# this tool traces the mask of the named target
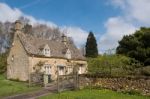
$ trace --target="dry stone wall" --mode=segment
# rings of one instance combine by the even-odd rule
[[[79,83],[81,88],[86,87],[86,86],[89,87],[100,88],[104,88],[113,90],[121,92],[128,92],[133,91],[141,93],[141,94],[150,96],[150,78],[136,78],[122,77],[118,77],[114,78],[113,76],[113,78],[109,77],[96,78],[84,77],[79,77]]]

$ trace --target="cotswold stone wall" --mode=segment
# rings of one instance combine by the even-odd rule
[[[27,81],[28,80],[29,72],[29,63],[28,54],[27,56],[26,52],[23,47],[21,42],[20,41],[20,40],[17,35],[19,32],[17,31],[14,36],[14,40],[8,56],[7,59],[7,79],[11,79],[23,81]]]
[[[150,96],[150,78],[128,78],[130,77],[126,78],[128,77],[125,78],[121,77],[123,78],[119,77],[118,78],[116,77],[117,78],[112,77],[114,78],[108,77],[96,78],[84,77],[80,77],[79,82],[81,88],[87,86],[87,87],[102,88],[110,89],[112,90],[124,92],[124,91],[127,92],[133,91],[141,93],[141,94]]]
[[[30,69],[30,73],[34,73],[36,71],[34,69],[36,65],[37,64],[41,61],[42,62],[44,62],[44,64],[49,64],[51,67],[51,72],[50,70],[51,74],[51,78],[52,80],[56,80],[57,78],[57,68],[58,70],[57,66],[62,65],[60,66],[65,66],[66,68],[64,69],[69,69],[66,67],[71,67],[71,66],[73,63],[84,64],[84,68],[81,70],[85,73],[86,72],[87,64],[87,62],[86,61],[78,60],[79,61],[72,60],[68,62],[68,60],[67,59],[55,58],[51,58],[37,57],[29,57],[29,63]],[[69,70],[64,70],[64,74],[67,73],[65,71],[68,71],[69,74]],[[69,64],[70,62],[70,66]]]

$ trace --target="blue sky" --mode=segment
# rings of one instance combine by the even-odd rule
[[[31,15],[38,19],[42,19],[53,22],[60,26],[66,25],[69,26],[76,26],[80,27],[85,30],[88,31],[92,30],[95,33],[102,33],[105,31],[104,28],[104,22],[110,17],[115,16],[118,12],[118,10],[113,8],[111,7],[113,6],[108,5],[109,0],[2,0],[0,1],[4,2],[9,5],[9,6],[18,8],[23,12],[26,14]]]
[[[86,39],[89,31],[93,31],[97,39],[97,41],[100,54],[109,49],[116,48],[118,44],[117,42],[121,39],[123,35],[131,34],[132,33],[140,27],[143,26],[150,26],[150,19],[149,21],[150,13],[150,0],[0,0],[0,21],[5,22],[5,21],[9,21],[13,22],[15,20],[20,16],[24,16],[30,18],[31,22],[34,23],[36,22],[45,23],[49,25],[54,25],[59,26],[62,30],[65,29],[75,41],[76,45],[80,47],[81,45],[85,44]]]

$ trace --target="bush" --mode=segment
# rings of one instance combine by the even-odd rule
[[[7,62],[7,54],[5,53],[1,54],[0,55],[0,74],[2,74],[6,72]]]
[[[125,56],[119,55],[102,55],[104,56],[100,56],[96,58],[88,58],[88,69],[90,73],[99,74],[109,75],[114,76],[119,76],[134,75],[136,74],[136,68],[142,67],[143,66],[140,62],[136,60]]]
[[[150,76],[150,66],[145,67],[141,68],[141,74],[145,76]]]
[[[146,66],[150,65],[150,58],[149,58],[145,60],[144,65]]]
[[[141,95],[141,92],[136,90],[125,90],[127,91],[123,91],[121,92],[127,94],[132,95]]]

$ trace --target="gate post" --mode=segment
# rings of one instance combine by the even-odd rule
[[[60,92],[59,83],[59,75],[58,66],[57,69],[57,92],[59,93]]]
[[[44,74],[44,87],[46,87],[48,83],[48,75]]]
[[[74,70],[73,74],[74,80],[74,86],[75,90],[79,88],[78,83],[78,66],[75,66],[73,72]]]

